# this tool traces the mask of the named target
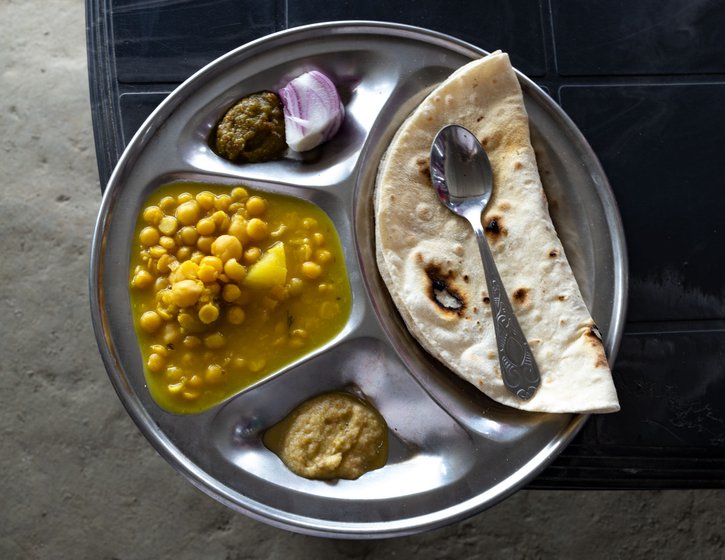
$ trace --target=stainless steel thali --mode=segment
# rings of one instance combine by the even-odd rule
[[[522,486],[544,468],[574,436],[585,420],[584,416],[523,413],[497,405],[456,378],[422,351],[405,329],[377,273],[374,254],[372,195],[377,165],[397,127],[429,90],[461,65],[486,53],[466,43],[428,30],[374,22],[334,22],[291,29],[245,45],[216,60],[186,81],[159,106],[130,142],[108,184],[96,225],[91,262],[91,308],[99,347],[113,385],[132,418],[159,453],[204,492],[232,508],[274,525],[308,534],[355,538],[401,535],[438,527],[484,510]],[[128,292],[129,260],[137,214],[152,189],[177,179],[249,187],[298,196],[318,204],[334,221],[342,242],[353,293],[353,312],[343,332],[326,346],[268,380],[203,413],[185,416],[169,414],[157,406],[145,388],[141,357],[133,326]],[[533,82],[520,75],[542,176],[557,228],[612,361],[616,354],[623,327],[627,272],[622,226],[607,180],[591,149],[566,115]],[[337,138],[304,161],[287,160],[243,166],[221,160],[208,148],[207,137],[218,118],[233,101],[251,92],[278,87],[285,80],[313,67],[333,75],[346,103],[346,120]],[[297,478],[261,443],[260,433],[305,399],[323,391],[353,387],[365,395],[384,416],[390,428],[390,459],[386,466],[355,481],[321,482]]]

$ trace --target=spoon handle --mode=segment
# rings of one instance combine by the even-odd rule
[[[522,400],[528,400],[534,395],[540,383],[540,374],[531,349],[521,329],[499,274],[479,218],[477,220],[469,219],[475,232],[482,258],[494,324],[494,328],[503,382],[508,389]]]

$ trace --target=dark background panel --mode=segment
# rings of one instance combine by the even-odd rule
[[[725,84],[702,84],[698,85],[645,85],[585,87],[563,87],[560,92],[563,107],[578,125],[600,158],[614,191],[622,215],[629,255],[630,273],[628,321],[721,319],[725,317],[725,202],[725,177],[722,172],[722,135],[725,128],[725,111],[715,109],[725,98]]]
[[[408,0],[389,0],[382,2],[347,0],[332,2],[325,0],[310,0],[306,2],[290,2],[288,8],[288,26],[292,27],[321,21],[340,20],[366,20],[387,21],[423,27],[450,34],[489,51],[500,49],[510,53],[513,65],[530,76],[544,75],[546,68],[546,62],[541,10],[539,3],[525,0],[483,0],[476,2],[425,2],[415,3]]]
[[[133,136],[146,119],[161,102],[169,95],[170,92],[159,92],[125,93],[120,95],[120,103],[124,143],[128,144]]]
[[[631,75],[720,73],[725,72],[725,3],[721,0],[571,0],[551,0],[551,4],[558,70],[563,75]]]
[[[621,406],[620,413],[595,417],[599,442],[604,445],[662,448],[695,449],[706,450],[725,458],[725,343],[725,331],[699,332],[684,332],[628,334],[623,337],[621,348],[614,370],[615,381]]]
[[[180,82],[205,65],[231,49],[278,30],[278,6],[276,1],[238,0],[180,0],[173,2],[140,2],[133,0],[113,0],[112,16],[116,71],[120,83],[168,82]]]

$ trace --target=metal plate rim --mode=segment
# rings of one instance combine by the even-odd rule
[[[485,51],[449,35],[413,26],[385,22],[363,21],[339,21],[300,26],[266,36],[234,49],[195,73],[167,98],[151,115],[129,143],[111,177],[100,207],[92,241],[89,283],[93,326],[100,352],[114,388],[127,411],[144,435],[158,452],[198,488],[230,508],[273,525],[311,535],[350,538],[374,538],[398,536],[436,528],[465,518],[505,498],[534,477],[561,451],[578,432],[586,421],[587,416],[581,415],[574,417],[561,437],[551,442],[536,457],[541,459],[530,463],[531,467],[517,484],[497,492],[493,492],[500,484],[493,487],[486,493],[495,493],[495,499],[480,500],[480,494],[454,508],[450,508],[415,518],[405,518],[396,522],[356,523],[328,522],[323,526],[316,520],[290,518],[278,510],[256,502],[242,506],[227,493],[209,485],[206,473],[196,465],[191,465],[163,433],[148,423],[150,418],[141,406],[128,397],[119,379],[111,374],[118,358],[106,342],[106,331],[103,319],[101,286],[99,280],[102,273],[101,256],[109,209],[120,191],[111,187],[119,182],[129,161],[144,147],[154,129],[154,123],[165,118],[164,113],[172,110],[178,98],[191,83],[202,78],[226,57],[237,56],[241,51],[250,50],[273,41],[320,29],[330,28],[364,32],[370,35],[382,30],[420,40],[426,39],[449,48],[453,47],[477,56],[484,55]],[[613,233],[621,251],[615,253],[619,260],[615,281],[621,282],[618,301],[614,302],[615,318],[609,342],[611,360],[616,356],[622,333],[626,301],[627,260],[624,250],[624,235],[619,215],[610,186],[593,151],[589,148],[595,164],[599,166],[604,182],[600,193],[609,200],[607,221],[618,226]],[[552,102],[546,106],[571,125],[569,132],[575,134],[580,144],[590,147],[583,136],[565,113]],[[535,83],[517,71],[520,79],[525,80],[540,95],[546,95]]]

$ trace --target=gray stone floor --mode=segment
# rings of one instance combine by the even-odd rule
[[[78,0],[1,0],[0,7],[1,86],[0,91],[1,168],[4,178],[0,183],[0,447],[0,559],[10,559],[255,558],[584,558],[725,558],[725,492],[706,491],[569,492],[565,491],[522,491],[497,506],[466,521],[431,533],[398,539],[358,542],[311,538],[272,528],[232,512],[198,491],[156,454],[129,419],[111,388],[98,353],[90,323],[87,282],[89,244],[100,197],[93,144],[87,86],[83,3]]]

